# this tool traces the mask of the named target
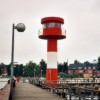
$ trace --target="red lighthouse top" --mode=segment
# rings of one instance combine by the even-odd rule
[[[64,24],[64,19],[59,17],[46,17],[41,19],[41,24],[43,24],[49,22],[56,22]]]
[[[66,30],[61,28],[62,24],[64,24],[64,19],[59,17],[46,17],[41,19],[41,24],[43,25],[43,29],[40,29],[39,32],[39,38],[44,39],[54,38],[58,39],[62,39],[66,38]]]

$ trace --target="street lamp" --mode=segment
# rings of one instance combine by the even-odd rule
[[[34,67],[34,79],[35,77],[35,71],[36,71]]]
[[[42,77],[42,71],[44,70],[41,70],[41,79]]]
[[[19,32],[24,32],[25,28],[26,28],[24,24],[22,23],[17,24],[16,27],[13,23],[12,30],[12,46],[11,59],[11,90],[12,92],[13,82],[13,73],[14,61],[14,29],[15,29]]]

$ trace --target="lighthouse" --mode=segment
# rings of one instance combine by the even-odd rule
[[[66,30],[64,29],[62,29],[62,24],[64,24],[64,19],[59,17],[46,17],[41,19],[41,23],[43,26],[43,28],[39,30],[39,38],[42,39],[47,40],[47,62],[46,77],[46,81],[49,82],[55,82],[53,83],[57,82],[58,78],[58,74],[57,61],[57,50],[58,52],[57,45],[57,40],[65,39],[66,37]]]

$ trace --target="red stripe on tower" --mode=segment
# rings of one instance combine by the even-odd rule
[[[47,52],[57,52],[57,39],[55,38],[50,38],[49,40],[48,38],[47,45]]]

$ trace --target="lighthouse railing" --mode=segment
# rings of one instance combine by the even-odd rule
[[[61,31],[62,29],[62,35],[65,35],[66,37],[66,29],[62,28]]]
[[[43,35],[43,28],[40,28],[38,31],[38,36]]]
[[[61,35],[67,36],[66,35],[66,29],[62,28],[61,29]],[[38,36],[43,35],[43,28],[40,28],[38,31]]]

